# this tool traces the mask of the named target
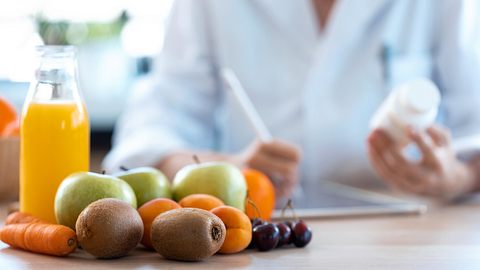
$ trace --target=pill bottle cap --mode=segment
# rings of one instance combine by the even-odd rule
[[[440,94],[438,89],[434,83],[427,79],[421,78],[410,82],[400,86],[399,96],[400,100],[399,100],[403,107],[407,110],[409,114],[425,114],[438,107],[440,100]]]

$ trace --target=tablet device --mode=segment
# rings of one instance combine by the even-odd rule
[[[379,215],[412,214],[421,214],[426,212],[427,206],[417,202],[409,201],[378,193],[348,186],[329,182],[321,183],[319,188],[309,194],[310,195],[297,200],[293,200],[293,205],[295,209],[295,214],[300,218],[324,218],[347,217]],[[271,219],[278,219],[282,218],[282,210],[275,210]],[[287,210],[286,217],[291,217],[292,213]]]

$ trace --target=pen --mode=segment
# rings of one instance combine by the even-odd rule
[[[258,113],[243,87],[235,74],[232,69],[226,68],[221,69],[221,75],[224,80],[228,85],[232,91],[235,97],[239,103],[247,117],[257,136],[262,142],[268,142],[272,140],[272,136],[262,119]],[[293,192],[295,197],[299,198],[303,197],[304,192],[301,185],[297,185]],[[282,176],[276,175],[271,175],[270,177],[273,182],[278,183],[282,181]]]
[[[272,140],[272,136],[265,124],[258,113],[240,82],[235,74],[232,69],[226,68],[221,69],[221,75],[224,80],[228,85],[242,108],[255,132],[259,139],[263,142],[267,142]]]

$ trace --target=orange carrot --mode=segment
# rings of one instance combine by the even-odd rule
[[[14,224],[8,225],[0,229],[0,240],[13,247],[33,252],[59,256],[67,256],[75,250],[77,246],[77,238],[75,232],[71,229],[63,225],[40,223],[26,223],[22,224]]]
[[[14,212],[8,215],[7,219],[6,217],[5,225],[15,224],[32,223],[46,223],[46,222],[30,214],[26,213],[18,212],[19,211],[15,212]]]

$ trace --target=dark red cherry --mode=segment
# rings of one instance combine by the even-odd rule
[[[311,230],[304,221],[300,220],[294,224],[292,228],[293,242],[296,247],[304,247],[311,241],[312,237],[312,232]]]
[[[259,218],[255,218],[251,220],[252,228],[252,232],[253,234],[253,229],[258,226],[266,223],[265,221]],[[251,241],[248,246],[247,249],[252,249],[256,247],[256,246],[253,236],[251,240]]]
[[[291,230],[289,226],[284,223],[277,223],[276,225],[279,230],[279,241],[277,245],[277,247],[281,247],[281,246],[290,244],[291,242]]]
[[[290,244],[292,244],[294,240],[293,229],[293,228],[295,224],[295,222],[290,220],[282,222],[283,223],[289,227],[291,232],[290,234],[290,238],[288,240],[287,245]]]
[[[253,240],[256,246],[259,251],[267,251],[272,249],[276,247],[278,243],[280,237],[280,233],[279,230],[276,225],[271,223],[267,223],[267,224],[260,225],[254,228],[253,231]]]

